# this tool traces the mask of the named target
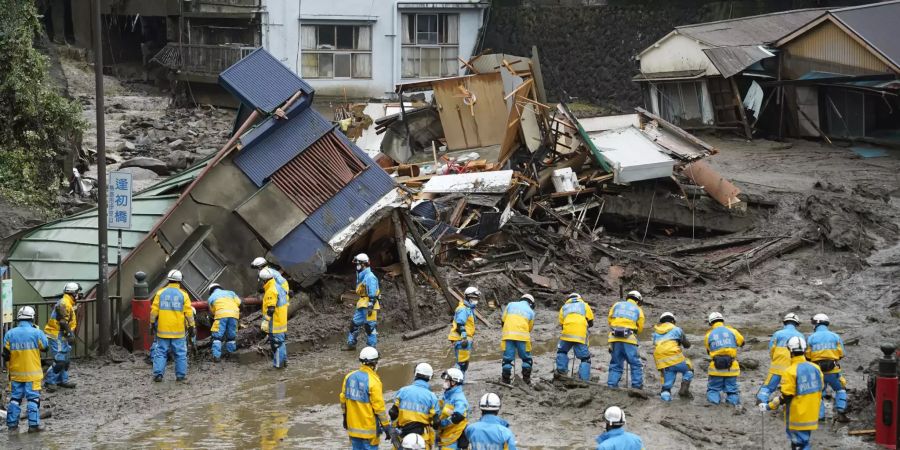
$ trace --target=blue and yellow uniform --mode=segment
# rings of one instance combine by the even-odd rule
[[[807,350],[806,355],[808,360],[818,365],[824,374],[824,386],[823,391],[829,387],[835,392],[835,399],[834,406],[838,413],[845,413],[847,408],[847,401],[846,380],[843,376],[839,362],[844,357],[843,342],[839,335],[829,330],[827,325],[818,323],[807,341]],[[825,405],[822,401],[820,408],[819,417],[824,419],[825,413]]]
[[[171,347],[175,357],[175,370],[177,379],[183,379],[187,373],[187,353],[185,324],[194,327],[194,318],[189,295],[178,283],[170,282],[156,293],[152,302],[150,320],[151,324],[156,330],[156,340],[153,358],[153,371],[155,376],[162,377],[165,372],[168,353]]]
[[[517,450],[515,436],[508,427],[508,422],[502,419],[495,414],[483,414],[482,418],[478,422],[470,423],[466,428],[464,432],[469,444],[469,447],[473,450]]]
[[[581,361],[578,372],[579,378],[585,381],[590,381],[591,357],[588,345],[588,328],[593,325],[594,315],[592,310],[581,296],[573,296],[568,298],[559,311],[558,319],[562,329],[557,348],[556,367],[557,372],[565,375],[569,362],[568,352],[574,348],[575,357]]]
[[[660,396],[665,401],[671,401],[671,390],[676,380],[677,375],[681,373],[683,382],[690,382],[693,377],[693,370],[691,361],[683,354],[683,348],[688,346],[684,331],[673,323],[663,322],[655,325],[653,338],[654,348],[654,358],[657,369],[660,373],[663,381]]]
[[[456,366],[465,374],[468,367],[471,354],[474,345],[473,341],[475,333],[475,317],[473,308],[464,301],[461,301],[456,308],[448,339],[454,348],[457,362]]]
[[[629,299],[615,303],[610,309],[608,315],[608,324],[610,328],[608,339],[611,355],[607,385],[611,387],[618,387],[626,361],[630,365],[631,387],[639,389],[643,386],[642,362],[638,353],[638,343],[637,334],[643,331],[645,319],[643,311],[634,299]]]
[[[222,341],[225,340],[225,348],[228,353],[232,353],[237,350],[236,341],[236,336],[238,321],[240,314],[241,299],[235,292],[228,290],[218,288],[209,296],[208,303],[210,311],[213,315],[214,321],[210,330],[212,338],[211,350],[213,357],[217,359],[221,357],[222,353]]]
[[[468,415],[469,405],[464,393],[461,385],[457,385],[445,391],[439,405],[439,414],[438,447],[442,450],[454,450],[458,449],[457,442],[462,435],[468,423]]]
[[[397,417],[394,426],[399,430],[401,438],[413,433],[421,435],[425,439],[429,449],[433,445],[435,437],[434,430],[430,427],[438,409],[439,402],[436,395],[430,390],[428,381],[416,379],[413,383],[400,389],[394,397],[394,406],[397,410]]]
[[[276,369],[286,367],[287,357],[285,339],[285,335],[287,331],[288,311],[288,304],[287,293],[276,280],[273,278],[266,281],[264,285],[264,295],[262,305],[263,318],[268,327],[269,340],[273,353],[273,365]]]
[[[41,384],[43,377],[40,352],[48,348],[49,344],[44,332],[27,320],[20,320],[17,325],[6,333],[3,340],[3,353],[9,359],[8,373],[10,384],[10,400],[7,406],[7,425],[10,430],[18,428],[22,404],[27,402],[27,412],[29,427],[39,427],[40,417],[39,411]]]
[[[620,427],[610,429],[602,434],[597,439],[597,450],[644,450],[643,442],[640,437],[635,434],[626,431]]]
[[[54,386],[58,384],[67,384],[69,380],[68,372],[70,365],[71,346],[68,341],[68,336],[74,336],[77,325],[77,319],[75,309],[76,300],[73,295],[65,293],[51,311],[49,319],[43,330],[48,339],[50,355],[53,360],[52,366],[48,369],[45,383],[49,386]]]
[[[373,347],[377,345],[377,318],[378,312],[381,308],[380,303],[380,291],[379,282],[377,278],[369,267],[366,267],[357,273],[357,281],[356,292],[359,296],[354,314],[351,320],[351,325],[347,342],[349,347],[355,347],[357,340],[357,336],[361,327],[364,327],[367,335],[367,345]]]
[[[736,330],[720,321],[714,323],[705,336],[704,341],[706,349],[711,358],[708,373],[707,399],[710,403],[719,404],[721,400],[721,394],[724,390],[726,396],[726,402],[735,406],[740,405],[740,395],[738,381],[740,370],[737,358],[737,349],[744,346],[744,337]]]
[[[360,369],[349,373],[344,379],[340,396],[340,401],[345,417],[345,426],[351,441],[352,450],[364,450],[377,449],[380,441],[380,434],[390,425],[383,398],[382,383],[374,369],[367,365],[361,365]]]
[[[501,340],[502,360],[502,375],[504,380],[510,380],[516,355],[522,360],[522,373],[524,378],[530,379],[533,360],[531,354],[531,332],[534,326],[534,312],[526,299],[509,303],[504,311],[502,318],[503,323]]]
[[[818,417],[824,386],[824,378],[821,370],[817,365],[806,361],[803,355],[791,357],[791,364],[784,372],[781,382],[781,396],[784,400],[786,432],[792,444],[792,449],[805,450],[811,449],[810,442],[811,431],[818,429]],[[774,400],[768,404],[768,409],[774,409],[778,408],[778,403]]]
[[[780,383],[782,376],[790,365],[791,359],[790,351],[786,347],[787,341],[792,337],[798,337],[803,338],[802,332],[798,331],[793,323],[786,323],[782,329],[775,332],[771,337],[769,342],[770,364],[767,377],[757,394],[757,398],[758,402],[768,402],[771,394],[776,391]]]

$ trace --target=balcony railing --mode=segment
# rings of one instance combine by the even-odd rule
[[[203,75],[217,75],[253,51],[255,47],[235,45],[207,45],[170,43],[151,59],[171,69],[190,74]]]

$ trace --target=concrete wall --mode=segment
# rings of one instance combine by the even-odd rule
[[[451,3],[470,4],[473,0],[447,0],[440,2],[444,7],[428,9],[404,9],[402,0],[340,0],[340,9],[332,2],[316,0],[263,0],[265,10],[262,21],[263,46],[297,74],[301,73],[301,59],[300,24],[334,24],[367,25],[372,27],[372,77],[368,79],[307,79],[320,96],[344,96],[359,98],[388,98],[401,78],[401,36],[400,31],[401,13],[408,12],[459,13],[459,56],[465,59],[471,57],[482,23],[483,9],[471,8],[453,8]]]
[[[640,70],[645,73],[693,70],[705,70],[705,76],[719,75],[719,71],[713,66],[703,50],[710,47],[693,39],[680,34],[672,34],[660,43],[658,47],[652,48],[640,56]]]

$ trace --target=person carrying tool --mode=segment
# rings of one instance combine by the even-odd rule
[[[501,377],[503,383],[510,384],[516,355],[522,360],[522,379],[527,384],[531,384],[531,376],[533,360],[531,354],[531,332],[534,326],[534,310],[535,302],[534,297],[529,294],[524,294],[519,301],[512,302],[507,305],[502,317],[502,325],[501,348],[503,352]]]
[[[638,353],[638,343],[637,334],[643,331],[644,327],[645,317],[641,306],[643,302],[641,293],[637,291],[629,291],[626,296],[625,300],[615,303],[610,309],[608,315],[608,323],[610,330],[608,337],[609,349],[611,356],[607,385],[614,388],[618,387],[626,361],[630,367],[631,381],[631,387],[635,389],[641,389],[643,385],[642,361]]]
[[[373,347],[364,347],[359,354],[360,368],[346,375],[343,381],[340,396],[340,401],[343,413],[343,427],[348,432],[352,450],[377,450],[382,431],[387,439],[392,439],[393,431],[386,412],[381,380],[376,372],[379,359],[379,352]]]
[[[588,329],[593,326],[594,314],[590,307],[578,293],[570,293],[559,312],[558,319],[562,329],[557,347],[556,364],[556,374],[565,375],[569,364],[569,351],[574,349],[574,355],[581,361],[578,372],[578,377],[584,381],[590,381],[591,357],[589,346]]]
[[[158,291],[152,300],[150,317],[151,329],[155,330],[156,342],[153,358],[153,373],[155,382],[162,382],[165,371],[168,353],[171,347],[174,354],[176,381],[185,381],[188,367],[186,338],[193,338],[195,334],[193,311],[189,295],[181,286],[183,275],[179,270],[171,270],[167,275],[168,284]]]
[[[425,439],[421,435],[415,434],[407,434],[403,439],[400,445],[400,450],[423,450],[430,449],[432,445],[426,444]]]
[[[784,372],[790,365],[790,353],[786,347],[786,344],[790,337],[798,336],[803,338],[803,334],[796,329],[800,324],[800,319],[795,313],[787,313],[782,320],[783,328],[775,332],[771,337],[769,342],[770,364],[766,380],[757,392],[757,403],[768,403],[771,394],[777,390]]]
[[[281,286],[284,291],[290,296],[290,290],[289,283],[275,266],[262,257],[256,257],[251,263],[250,267],[257,272],[265,268],[272,269],[276,283]]]
[[[719,404],[721,400],[721,394],[724,390],[726,396],[726,402],[736,408],[736,412],[742,412],[738,379],[740,372],[737,356],[738,348],[744,346],[744,339],[740,332],[732,327],[724,324],[724,316],[720,313],[714,312],[708,315],[708,323],[711,327],[705,335],[704,341],[707,352],[711,358],[708,373],[707,400],[713,404]]]
[[[277,281],[274,276],[275,270],[268,268],[260,270],[258,277],[264,288],[262,308],[264,323],[267,327],[268,337],[273,354],[273,368],[282,369],[287,366],[286,338],[288,315],[288,306],[287,293]]]
[[[468,423],[467,417],[469,408],[469,404],[462,389],[465,375],[460,369],[453,367],[442,374],[444,392],[439,404],[439,411],[432,424],[437,434],[438,447],[442,450],[455,450],[460,448],[459,442]]]
[[[635,434],[625,431],[624,427],[626,420],[624,411],[619,406],[610,406],[604,412],[604,420],[606,423],[606,431],[597,438],[597,450],[644,450],[643,442],[640,437]]]
[[[34,325],[35,311],[31,306],[24,306],[19,309],[16,318],[18,324],[6,333],[3,340],[2,353],[3,360],[8,361],[7,369],[9,378],[10,398],[7,407],[6,425],[10,434],[17,434],[22,406],[26,405],[29,428],[27,432],[40,432],[44,429],[40,422],[40,394],[42,382],[44,375],[41,365],[41,357],[40,353],[50,347],[46,334]]]
[[[235,292],[223,289],[218,283],[212,283],[208,289],[209,296],[208,301],[209,310],[213,314],[214,320],[211,330],[212,343],[211,348],[212,355],[215,362],[220,362],[222,355],[222,343],[225,339],[225,349],[227,353],[233,353],[237,350],[236,335],[240,313],[241,299]]]
[[[429,383],[433,375],[433,367],[426,363],[421,363],[415,367],[413,383],[400,389],[395,396],[393,404],[389,411],[389,415],[399,433],[399,437],[403,438],[411,434],[421,435],[428,444],[428,449],[434,444],[434,431],[431,426],[438,407],[438,400],[435,394],[430,390]]]
[[[469,424],[464,431],[464,436],[468,444],[474,449],[517,450],[515,437],[509,428],[509,423],[498,416],[501,405],[500,397],[494,393],[485,393],[479,401],[479,407],[482,413],[481,420]]]
[[[681,328],[676,326],[676,318],[672,312],[664,312],[659,319],[659,323],[655,325],[653,338],[655,363],[663,381],[660,394],[661,399],[667,402],[672,400],[671,390],[676,380],[677,375],[681,373],[682,379],[681,386],[678,393],[681,398],[690,398],[690,386],[693,375],[692,362],[684,356],[683,349],[692,346]]]
[[[811,449],[810,443],[811,431],[818,429],[818,413],[822,399],[822,393],[825,386],[823,374],[818,365],[808,362],[804,356],[807,350],[807,346],[803,337],[793,336],[786,343],[791,357],[790,366],[785,370],[781,381],[780,394],[768,403],[761,403],[758,407],[761,412],[777,409],[781,405],[785,405],[785,419],[786,431],[792,450],[806,450]]]
[[[814,331],[808,338],[806,356],[809,361],[818,365],[824,375],[823,401],[820,406],[819,419],[825,419],[825,406],[824,399],[825,391],[829,386],[834,391],[835,397],[834,407],[836,411],[835,421],[846,423],[851,419],[846,415],[847,405],[846,380],[843,376],[839,362],[844,356],[842,339],[835,333],[829,330],[830,321],[827,315],[819,313],[813,316],[811,321],[814,327]]]
[[[448,338],[455,351],[457,361],[456,366],[463,374],[467,371],[472,350],[473,350],[473,341],[475,333],[475,318],[474,311],[481,297],[481,293],[478,288],[471,286],[464,291],[464,298],[458,305],[455,311],[451,328]]]
[[[48,338],[50,353],[53,362],[47,372],[44,384],[48,391],[54,391],[57,386],[65,388],[75,388],[75,383],[70,382],[68,371],[70,364],[70,355],[77,325],[76,310],[76,302],[83,297],[80,284],[73,282],[69,282],[64,287],[63,295],[51,310],[49,319],[44,328],[44,332]]]
[[[344,350],[355,350],[358,335],[360,328],[364,328],[367,336],[367,345],[374,348],[377,344],[377,313],[381,309],[380,300],[380,292],[379,281],[370,268],[370,258],[364,253],[360,253],[353,260],[357,272],[356,287],[356,292],[359,296],[354,314],[351,319],[350,329]]]

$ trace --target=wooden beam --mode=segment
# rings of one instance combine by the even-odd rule
[[[718,153],[718,150],[714,147],[685,131],[681,128],[650,112],[643,108],[639,107],[634,109],[640,114],[643,115],[652,120],[655,120],[661,126],[683,138],[707,150],[712,154]]]
[[[420,325],[418,310],[414,294],[413,285],[413,281],[411,273],[405,245],[405,236],[402,231],[401,221],[397,208],[392,213],[392,219],[397,249],[398,255],[402,269],[406,297],[412,323],[414,329],[418,329]]]
[[[731,86],[734,99],[736,103],[736,107],[738,110],[745,133],[748,140],[752,140],[752,133],[743,103],[740,97],[740,93],[734,77],[730,77],[729,80]]]
[[[454,313],[456,306],[456,300],[448,287],[444,278],[440,275],[429,248],[422,239],[421,235],[412,220],[404,210],[397,213],[403,220],[407,228],[407,230],[422,253],[426,261],[428,267],[444,296],[447,303],[449,312]]]

